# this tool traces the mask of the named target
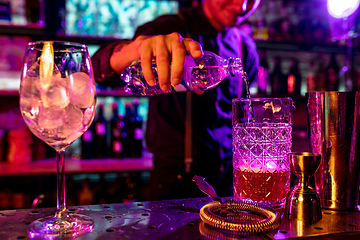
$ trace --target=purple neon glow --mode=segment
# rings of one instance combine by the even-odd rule
[[[337,0],[327,0],[327,8],[330,15],[336,18],[345,18],[349,16],[355,12],[355,11],[359,6],[359,4],[360,0],[341,0],[343,1]]]

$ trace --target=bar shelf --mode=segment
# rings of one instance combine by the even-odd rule
[[[21,25],[13,24],[0,24],[0,35],[7,35],[28,36],[34,36],[41,37],[43,36],[45,32],[45,28],[44,27],[34,23],[30,23],[32,24]]]
[[[68,174],[99,173],[113,172],[136,171],[151,171],[153,167],[153,159],[150,157],[146,158],[132,158],[116,159],[112,158],[102,159],[82,159],[80,160],[76,159],[66,158],[65,163],[65,173]],[[50,159],[38,160],[20,164],[14,164],[6,162],[0,162],[0,177],[39,175],[52,175],[56,174],[56,161],[55,157]]]

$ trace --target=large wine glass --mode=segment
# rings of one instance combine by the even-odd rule
[[[89,217],[81,214],[67,212],[66,208],[65,191],[64,155],[65,149],[77,139],[88,129],[94,118],[96,106],[96,90],[91,62],[86,45],[77,43],[56,41],[40,41],[36,42],[29,42],[24,59],[20,88],[20,110],[25,121],[32,133],[56,150],[57,168],[57,210],[54,216],[45,217],[34,221],[28,227],[29,238],[36,238],[51,239],[59,237],[76,237],[92,231],[95,222]]]

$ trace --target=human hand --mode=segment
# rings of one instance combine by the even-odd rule
[[[165,91],[169,89],[171,85],[176,85],[181,83],[186,53],[190,53],[192,57],[197,58],[202,57],[203,53],[200,43],[196,42],[189,38],[183,38],[179,33],[172,33],[167,35],[145,36],[138,36],[133,43],[137,48],[138,57],[141,61],[141,65],[144,77],[150,86],[154,86],[155,82],[156,82],[155,77],[152,71],[152,59],[156,58],[158,81],[161,89]],[[169,59],[170,55],[172,58],[171,72],[170,73]]]

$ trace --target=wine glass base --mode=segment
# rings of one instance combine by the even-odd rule
[[[83,235],[92,231],[94,226],[94,222],[93,219],[87,216],[80,214],[69,213],[65,219],[59,219],[54,216],[50,216],[38,219],[34,221],[29,225],[27,230],[28,234],[31,239],[35,238],[38,239],[54,239],[62,237],[74,238]]]

